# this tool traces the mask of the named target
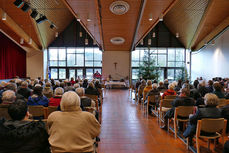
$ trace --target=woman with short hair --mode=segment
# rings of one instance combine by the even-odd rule
[[[49,102],[49,106],[59,106],[60,104],[61,99],[63,94],[64,94],[64,89],[60,87],[56,88],[54,93],[54,97],[50,98]]]

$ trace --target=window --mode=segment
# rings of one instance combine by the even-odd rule
[[[79,76],[82,80],[83,77],[90,79],[93,77],[93,73],[97,71],[102,72],[102,53],[99,49],[98,47],[89,47],[85,48],[79,47],[50,47],[48,50],[48,58],[50,74],[51,74],[51,78],[56,79],[64,79],[68,78],[70,79],[71,77],[75,78]]]
[[[132,79],[134,80],[138,78],[138,71],[139,65],[143,62],[143,58],[145,54],[149,51],[152,53],[152,57],[154,58],[156,63],[155,65],[159,68],[160,74],[160,75],[158,79],[159,81],[163,81],[166,78],[170,80],[170,81],[175,80],[181,77],[183,73],[183,68],[185,65],[185,49],[183,48],[150,48],[150,50],[147,48],[142,48],[144,47],[140,48],[136,48],[136,50],[134,51],[132,51],[131,58],[132,57],[131,61],[132,67]]]

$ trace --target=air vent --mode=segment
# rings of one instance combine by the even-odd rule
[[[123,1],[117,1],[113,2],[110,6],[110,11],[115,14],[118,15],[122,15],[126,13],[129,9],[129,4],[127,2]]]
[[[110,40],[112,44],[119,45],[124,43],[125,41],[125,39],[121,37],[114,37]]]

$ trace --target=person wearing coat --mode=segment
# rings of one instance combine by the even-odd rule
[[[49,101],[47,97],[42,94],[42,87],[40,86],[35,86],[33,91],[33,95],[28,98],[28,105],[33,105],[33,106],[37,105],[41,105],[45,107],[49,107],[48,106]]]

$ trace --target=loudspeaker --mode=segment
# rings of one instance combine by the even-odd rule
[[[30,7],[26,1],[21,9],[25,12],[27,12],[30,8]]]

